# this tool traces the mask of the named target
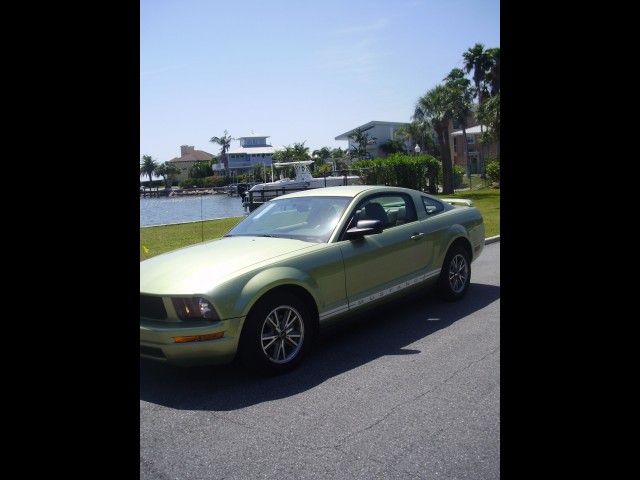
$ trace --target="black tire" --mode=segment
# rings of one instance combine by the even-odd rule
[[[448,251],[443,264],[438,282],[438,293],[441,298],[446,301],[455,301],[461,299],[466,293],[470,284],[471,268],[468,252],[463,248],[455,245]]]
[[[242,333],[239,348],[239,359],[245,367],[261,373],[276,374],[287,372],[293,369],[299,364],[306,352],[311,341],[312,332],[309,312],[304,303],[292,296],[279,293],[261,299],[253,308],[247,318]]]

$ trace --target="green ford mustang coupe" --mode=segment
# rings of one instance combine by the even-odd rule
[[[483,252],[485,237],[483,218],[470,200],[439,199],[419,191],[396,187],[358,185],[321,188],[291,193],[272,199],[255,210],[221,238],[186,247],[140,262],[140,357],[184,366],[227,363],[237,359],[248,367],[266,373],[279,373],[291,370],[301,361],[313,340],[326,328],[416,290],[432,287],[446,300],[458,300],[464,296],[470,284],[471,264]]]

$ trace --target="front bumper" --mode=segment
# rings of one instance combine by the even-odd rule
[[[179,366],[190,366],[224,364],[232,361],[236,355],[242,325],[245,317],[241,318],[217,322],[204,326],[186,327],[182,323],[151,321],[140,320],[140,357]],[[173,337],[182,336],[209,335],[224,331],[224,337],[212,340],[176,343]]]

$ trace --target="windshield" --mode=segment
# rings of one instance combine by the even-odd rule
[[[224,236],[265,236],[297,239],[305,241],[323,243],[327,242],[344,211],[351,199],[342,197],[307,197],[303,198],[280,199],[269,201],[253,212]]]

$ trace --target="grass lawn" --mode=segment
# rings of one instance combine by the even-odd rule
[[[161,226],[140,228],[140,261],[185,246],[221,237],[241,220],[245,216],[198,222]],[[500,234],[500,188],[483,188],[482,189],[461,191],[451,195],[437,195],[437,197],[458,198],[471,199],[483,215],[485,226],[485,237],[492,237]]]

